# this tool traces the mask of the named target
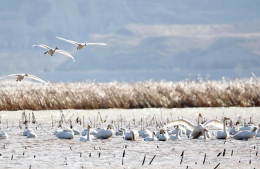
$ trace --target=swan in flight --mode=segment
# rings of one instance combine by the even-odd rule
[[[217,131],[217,134],[216,138],[219,139],[227,139],[225,138],[229,137],[229,132],[226,131],[226,120],[230,120],[229,119],[228,117],[224,117],[223,122],[223,131]]]
[[[33,79],[40,82],[47,84],[48,84],[48,83],[41,79],[35,76],[27,74],[11,74],[0,78],[0,80],[1,80],[8,77],[16,77],[16,81],[22,81],[24,78],[28,78]]]
[[[71,58],[72,58],[72,59],[75,63],[75,60],[73,56],[67,52],[62,50],[59,50],[57,46],[55,49],[48,47],[50,46],[44,45],[40,44],[42,45],[33,45],[33,47],[41,47],[46,49],[49,51],[47,51],[43,54],[47,54],[47,53],[52,56],[57,52],[65,55]]]
[[[197,125],[194,124],[187,120],[181,119],[171,122],[165,126],[164,127],[166,128],[175,125],[182,125],[186,127],[187,129],[192,130],[190,136],[195,139],[199,137],[204,135],[204,131],[205,127],[213,125],[214,126],[222,129],[223,127],[223,123],[220,121],[215,119],[206,121],[206,122],[202,124],[200,122],[200,118],[201,120],[202,116],[200,113],[198,116],[198,120]]]
[[[0,131],[0,139],[7,139],[8,138],[8,134],[4,131]]]
[[[247,140],[256,136],[257,132],[256,134],[257,130],[257,127],[253,127],[252,131],[244,131],[246,130],[242,131],[241,131],[234,135],[233,138],[237,140]]]
[[[57,38],[68,42],[73,44],[77,46],[77,50],[80,50],[89,45],[108,45],[105,43],[80,43],[73,41],[58,37]]]

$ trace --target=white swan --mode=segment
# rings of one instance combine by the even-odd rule
[[[199,140],[204,140],[204,141],[210,138],[206,136],[208,135],[207,134],[208,130],[206,129],[204,129],[204,132],[203,136],[199,136],[198,139]]]
[[[46,49],[49,51],[47,51],[43,54],[47,54],[47,53],[52,56],[57,52],[65,55],[69,57],[75,62],[75,60],[73,56],[67,52],[62,50],[58,50],[58,47],[55,48],[55,49],[48,47],[50,46],[44,45],[40,44],[42,45],[33,45],[33,47],[41,47]]]
[[[153,132],[152,135],[152,137],[148,136],[144,138],[144,141],[158,141],[158,139],[155,135],[155,132]]]
[[[169,140],[169,136],[170,137],[166,131],[165,129],[161,129],[160,132],[160,134],[158,140],[161,141],[165,141]]]
[[[251,131],[241,131],[237,133],[237,134],[233,136],[234,139],[239,140],[247,140],[251,138],[255,137],[257,129],[257,127],[253,127],[253,130]]]
[[[172,135],[170,135],[169,140],[181,140],[180,134],[181,130],[181,128],[180,130],[178,124],[176,128],[177,132],[176,133],[175,132],[176,136]]]
[[[153,133],[152,135],[152,132],[146,129],[142,130],[140,130],[138,131],[139,137],[145,138],[146,137],[152,137]]]
[[[73,41],[58,37],[57,38],[68,42],[73,44],[77,46],[77,50],[81,50],[82,49],[88,45],[108,45],[104,43],[80,43]]]
[[[28,138],[36,138],[37,136],[38,135],[34,132],[36,131],[30,130],[28,130],[27,137]]]
[[[228,117],[224,117],[223,122],[223,131],[217,131],[217,134],[216,138],[219,139],[225,139],[230,136],[229,135],[229,134],[226,130],[226,120],[230,120],[229,119]]]
[[[40,82],[47,84],[48,84],[48,83],[41,79],[35,76],[27,74],[11,74],[0,78],[0,80],[1,80],[8,77],[16,77],[16,81],[22,81],[24,78],[28,78],[33,79]]]
[[[26,129],[25,129],[23,133],[23,136],[27,136],[30,131],[34,131],[30,128]]]
[[[114,132],[115,131],[111,129],[114,128],[112,126],[114,125],[109,124],[107,127],[107,129],[100,129],[97,134],[97,138],[100,139],[108,139],[113,136]]]
[[[244,125],[238,129],[240,130],[238,131],[251,131],[252,130],[254,126],[250,124],[246,124],[246,120],[244,118]]]
[[[233,127],[229,129],[229,133],[230,135],[234,135],[238,133],[239,132],[235,126],[233,126]]]
[[[8,138],[8,134],[4,131],[0,131],[0,139],[7,139]]]
[[[90,128],[91,128],[88,124],[88,128],[87,137],[85,136],[80,137],[79,141],[92,141],[92,138],[90,136]],[[93,137],[93,136],[92,135],[92,137]]]
[[[69,129],[65,129],[65,130],[58,132],[55,134],[57,137],[57,138],[62,139],[73,139],[74,135],[74,134],[73,130]]]
[[[134,140],[132,141],[136,140],[136,139],[139,135],[138,131],[134,130],[130,130],[132,131],[126,131],[125,136],[125,140]]]
[[[222,129],[223,127],[223,123],[221,121],[213,119],[214,120],[209,120],[202,124],[201,125],[200,120],[202,116],[203,115],[199,114],[198,119],[197,125],[194,124],[189,121],[182,119],[181,119],[171,122],[165,126],[164,127],[166,128],[175,125],[180,125],[178,124],[185,126],[187,129],[192,130],[192,134],[191,132],[190,137],[194,138],[198,138],[199,136],[203,136],[204,134],[204,128],[211,125],[215,126]]]

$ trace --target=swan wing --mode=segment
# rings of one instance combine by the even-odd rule
[[[57,37],[58,39],[66,41],[75,45],[79,45],[79,43],[74,41],[68,40],[63,38]]]
[[[45,45],[40,44],[42,45],[32,45],[32,47],[40,47],[50,50],[51,48],[49,46]]]
[[[71,58],[72,58],[72,59],[75,63],[75,60],[73,56],[67,52],[62,50],[56,50],[56,51],[65,55]]]
[[[223,123],[221,121],[214,119],[213,120],[209,120],[204,123],[203,124],[204,127],[212,125],[219,128],[223,129]]]
[[[194,124],[189,121],[182,119],[181,119],[171,122],[164,126],[164,128],[165,128],[175,125],[180,125],[178,124],[186,126],[189,130],[194,130],[195,126]]]
[[[86,45],[108,45],[105,43],[86,43]]]
[[[25,77],[27,78],[34,79],[35,80],[43,83],[48,84],[48,83],[41,79],[37,77],[32,75],[28,75],[28,76]]]
[[[11,74],[0,78],[0,80],[1,80],[8,77],[18,77],[20,75],[18,74]]]

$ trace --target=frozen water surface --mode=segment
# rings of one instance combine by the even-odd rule
[[[220,163],[219,168],[260,168],[260,154],[256,154],[260,146],[260,138],[255,138],[248,141],[239,141],[230,138],[226,140],[218,140],[214,138],[205,141],[199,140],[189,139],[183,136],[181,141],[153,142],[145,142],[142,138],[138,138],[137,141],[127,141],[123,140],[122,136],[115,136],[108,140],[93,140],[93,142],[79,142],[80,136],[76,136],[71,140],[62,140],[57,138],[53,133],[59,124],[55,123],[60,119],[60,110],[54,111],[34,111],[37,122],[37,124],[29,123],[29,127],[35,130],[38,136],[37,138],[27,138],[21,135],[24,129],[24,125],[22,125],[23,129],[19,129],[18,122],[22,115],[22,111],[17,111],[13,112],[7,111],[2,111],[1,124],[1,130],[7,131],[9,138],[0,141],[0,168],[84,168],[106,168],[110,167],[129,168],[188,168],[214,168]],[[84,127],[74,121],[78,117],[82,120],[84,115],[84,125],[90,124],[90,119],[93,127],[94,117],[99,119],[95,124],[100,122],[99,111],[103,120],[107,118],[106,123],[102,123],[100,127],[104,127],[113,120],[118,127],[128,125],[130,120],[133,129],[133,119],[135,117],[136,129],[140,130],[140,125],[137,125],[143,116],[145,123],[152,119],[155,116],[158,122],[162,119],[165,123],[167,119],[171,121],[182,117],[195,122],[199,112],[207,119],[217,118],[220,119],[223,115],[229,117],[235,121],[240,116],[248,120],[253,114],[253,122],[258,125],[260,121],[260,108],[185,108],[181,109],[130,109],[126,110],[122,109],[90,110],[62,110],[67,120],[72,116],[73,127],[82,131]],[[151,130],[158,130],[155,124],[148,127]],[[210,133],[214,133],[218,130],[211,126]],[[184,154],[182,164],[180,164],[181,160],[181,154],[184,150]],[[118,124],[118,119],[122,116],[123,122]],[[54,120],[54,127],[52,127],[51,115]],[[69,124],[64,123],[62,127],[69,127]],[[145,154],[146,158],[143,166],[142,164]],[[149,163],[155,155],[155,157],[150,166]],[[206,155],[205,163],[203,164],[205,153]],[[26,110],[27,115],[32,111]],[[124,159],[122,156],[125,149],[125,154]],[[222,155],[225,148],[225,156]],[[221,151],[221,155],[217,156]]]

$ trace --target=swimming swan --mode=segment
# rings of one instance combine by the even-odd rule
[[[113,127],[115,125],[109,124],[107,127],[107,129],[100,129],[97,134],[97,138],[100,139],[108,139],[113,136],[114,132]]]
[[[211,125],[215,126],[222,129],[223,127],[223,123],[221,121],[213,119],[214,120],[209,120],[202,124],[200,122],[200,118],[203,116],[200,114],[199,113],[197,125],[194,124],[189,121],[182,119],[181,119],[171,122],[165,126],[164,127],[166,128],[175,125],[184,125],[187,129],[192,130],[192,133],[189,135],[194,139],[204,135],[204,128]]]
[[[170,135],[169,140],[181,140],[180,134],[181,130],[181,128],[180,130],[178,124],[176,128],[177,132],[175,134],[177,135],[173,136],[175,135]]]
[[[7,139],[8,138],[8,134],[4,131],[0,131],[0,139]]]
[[[230,120],[229,119],[228,117],[224,117],[223,124],[223,131],[217,131],[217,134],[216,138],[219,139],[227,139],[225,138],[229,137],[229,132],[226,131],[226,120]]]
[[[247,140],[254,137],[257,133],[256,134],[257,128],[258,127],[254,127],[252,131],[241,131],[237,133],[237,134],[233,136],[234,139],[239,140]]]
[[[161,141],[165,141],[169,140],[169,136],[170,137],[166,131],[165,129],[161,129],[160,132],[160,134],[158,140]]]
[[[152,135],[152,137],[148,136],[144,138],[144,141],[158,141],[158,139],[155,135],[155,132],[153,132]]]
[[[80,137],[80,140],[78,141],[92,141],[92,138],[90,136],[90,128],[91,128],[88,124],[88,128],[87,137],[85,136]]]
[[[69,129],[64,129],[66,130],[63,130],[59,132],[58,131],[55,135],[58,137],[56,138],[63,139],[73,139],[74,135],[74,134],[73,130]]]
[[[42,45],[33,45],[33,47],[41,47],[46,49],[49,51],[47,51],[43,54],[47,54],[47,53],[52,56],[57,52],[58,52],[67,56],[71,58],[72,58],[72,59],[75,63],[75,60],[73,56],[67,52],[62,50],[58,50],[58,47],[55,48],[55,49],[48,47],[50,46],[44,45],[40,44]]]
[[[136,139],[139,135],[138,131],[134,130],[130,130],[132,131],[126,131],[125,136],[125,140],[131,140],[135,141]]]
[[[1,80],[8,77],[16,77],[17,78],[16,81],[21,81],[25,78],[28,78],[33,79],[40,82],[47,84],[48,84],[48,83],[41,79],[35,76],[27,74],[12,74],[5,76],[1,78],[0,79]]]
[[[85,46],[90,45],[108,45],[104,43],[80,43],[73,41],[58,37],[57,38],[68,42],[73,44],[77,46],[77,50],[80,50],[84,48]]]

